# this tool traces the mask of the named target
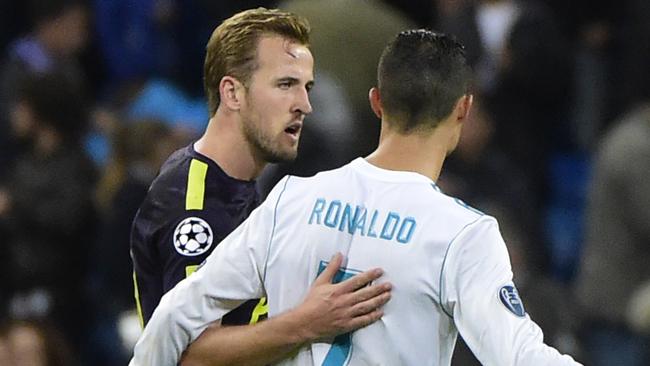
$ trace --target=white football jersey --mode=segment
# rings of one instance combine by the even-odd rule
[[[544,344],[542,331],[528,316],[514,286],[508,253],[495,219],[469,207],[461,201],[442,193],[431,179],[417,173],[379,169],[360,158],[339,169],[320,173],[310,178],[285,177],[272,191],[265,202],[238,228],[220,243],[201,268],[164,296],[137,345],[131,365],[176,365],[182,352],[209,324],[248,299],[268,296],[269,317],[295,307],[303,301],[316,277],[336,252],[342,252],[346,259],[334,281],[339,281],[371,268],[380,267],[385,273],[379,280],[393,283],[392,298],[385,306],[383,318],[370,326],[325,342],[308,345],[280,365],[433,365],[450,365],[457,334],[460,332],[475,355],[484,365],[577,365],[573,359]]]

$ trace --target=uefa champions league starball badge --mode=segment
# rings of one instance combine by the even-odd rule
[[[174,247],[179,254],[186,256],[196,256],[206,252],[211,247],[213,240],[213,233],[211,228],[205,220],[197,217],[188,217],[180,222],[175,229],[173,236],[173,241]]]

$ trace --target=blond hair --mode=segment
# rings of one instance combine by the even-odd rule
[[[219,86],[222,78],[227,75],[235,78],[247,86],[253,73],[258,66],[256,59],[258,40],[265,35],[278,35],[299,43],[303,45],[309,45],[310,26],[306,19],[293,14],[275,9],[260,8],[243,11],[227,19],[216,28],[208,41],[204,66],[204,86],[207,98],[210,115],[214,115],[220,103]]]

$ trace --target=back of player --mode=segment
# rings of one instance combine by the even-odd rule
[[[333,253],[340,252],[348,259],[340,276],[351,276],[368,268],[381,267],[386,272],[381,280],[393,283],[393,295],[390,302],[384,306],[384,315],[378,323],[328,343],[316,343],[298,357],[313,358],[314,365],[377,365],[449,365],[456,338],[453,321],[441,306],[441,276],[448,248],[456,236],[469,226],[493,223],[492,219],[465,207],[441,193],[431,179],[416,173],[391,171],[378,168],[360,158],[344,168],[320,174],[310,179],[289,177],[278,203],[276,228],[270,248],[264,285],[268,293],[282,293],[269,302],[270,315],[295,306],[306,294],[310,284],[303,279],[314,279]],[[504,266],[503,283],[508,281],[508,268]],[[302,359],[294,364],[312,364],[311,360]]]
[[[392,171],[378,168],[362,159],[357,159],[347,166],[309,179],[289,177],[276,188],[282,189],[276,205],[275,228],[268,250],[264,283],[267,293],[282,295],[270,297],[269,310],[270,316],[296,306],[307,293],[310,283],[306,279],[314,279],[334,252],[342,252],[348,261],[340,273],[341,279],[375,266],[383,268],[385,273],[381,280],[391,282],[394,289],[391,301],[384,306],[384,315],[380,321],[352,334],[312,345],[286,364],[343,365],[449,365],[457,335],[456,325],[466,332],[468,344],[485,364],[514,364],[515,349],[542,347],[553,353],[557,352],[543,345],[541,331],[525,314],[512,283],[512,274],[507,252],[495,220],[440,192],[431,179],[417,173]],[[481,337],[498,333],[501,337]]]

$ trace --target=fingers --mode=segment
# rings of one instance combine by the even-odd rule
[[[366,300],[360,301],[352,306],[351,312],[352,316],[357,317],[366,315],[375,311],[380,308],[389,301],[391,297],[390,288],[391,287],[387,286],[382,288],[382,292],[380,292],[376,295],[371,297]]]
[[[344,281],[337,285],[343,293],[349,292],[353,292],[365,286],[381,276],[383,274],[383,270],[379,268],[375,268],[354,276]]]
[[[388,283],[382,283],[368,286],[358,290],[350,294],[352,303],[357,303],[365,301],[376,297],[386,292],[390,293],[392,288],[392,284]]]
[[[340,267],[342,263],[343,257],[341,253],[337,252],[332,258],[322,273],[318,276],[314,282],[314,285],[317,285],[327,283],[331,283],[333,279]]]
[[[348,325],[346,332],[354,331],[367,326],[379,320],[384,314],[382,309],[376,309],[368,313],[354,318]]]

